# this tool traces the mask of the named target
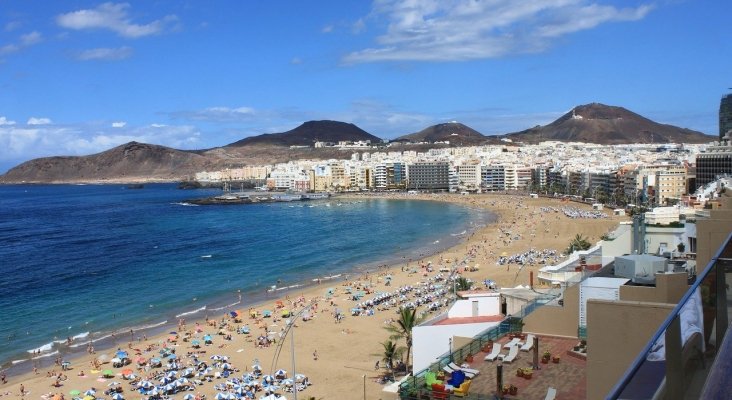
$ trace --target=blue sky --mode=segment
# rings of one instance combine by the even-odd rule
[[[2,0],[0,4],[0,172],[36,156],[92,154],[134,140],[190,150],[221,146],[251,135],[289,130],[308,120],[329,119],[351,122],[377,136],[388,139],[420,130],[435,123],[457,120],[485,134],[507,133],[550,122],[576,105],[597,102],[624,107],[658,121],[716,134],[719,100],[732,86],[732,44],[729,26],[732,2],[725,0],[689,1],[677,0],[528,0],[290,1],[161,1],[121,2]]]

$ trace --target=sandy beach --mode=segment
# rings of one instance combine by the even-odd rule
[[[74,389],[82,393],[93,387],[97,389],[97,397],[112,398],[104,393],[112,382],[119,382],[126,399],[148,398],[133,390],[128,380],[123,379],[122,371],[129,369],[142,379],[149,379],[164,370],[169,359],[159,352],[166,347],[173,350],[182,370],[197,360],[213,367],[212,355],[226,356],[236,378],[252,370],[252,365],[259,364],[265,375],[286,369],[289,378],[293,377],[291,337],[286,337],[279,348],[280,333],[288,322],[282,311],[296,312],[310,305],[310,309],[294,321],[294,351],[295,373],[307,375],[310,385],[297,398],[392,399],[394,395],[382,392],[384,385],[376,381],[386,372],[386,368],[374,368],[383,353],[381,342],[388,340],[389,333],[383,328],[396,316],[396,308],[374,307],[372,315],[352,316],[350,311],[357,303],[374,298],[376,293],[393,291],[407,285],[417,286],[437,276],[441,266],[450,268],[457,264],[463,277],[472,279],[481,288],[483,280],[492,279],[502,288],[528,283],[530,270],[536,272],[543,264],[527,265],[520,269],[518,264],[496,265],[500,256],[520,254],[531,249],[564,251],[572,237],[579,233],[594,243],[626,217],[611,217],[604,219],[570,218],[549,208],[571,207],[589,211],[589,206],[552,199],[499,195],[413,195],[399,194],[388,197],[452,202],[478,208],[486,208],[498,215],[498,221],[469,234],[457,245],[437,255],[382,268],[375,272],[358,276],[352,275],[347,280],[323,283],[299,293],[292,293],[280,299],[241,310],[243,315],[234,318],[230,315],[208,315],[209,320],[187,321],[172,334],[146,338],[130,337],[134,340],[119,347],[128,353],[132,363],[116,369],[110,361],[118,349],[107,349],[72,360],[68,369],[57,366],[7,378],[7,383],[0,383],[0,398],[52,399],[56,393],[56,398],[71,399]],[[191,391],[182,391],[171,397],[182,400],[186,394],[205,395],[207,399],[215,399],[217,385],[224,384],[225,378],[193,377],[190,381],[201,380]],[[163,368],[153,368],[137,362],[141,357],[147,361],[154,357],[162,357]],[[276,343],[260,345],[259,336],[274,338]],[[431,273],[420,267],[429,263],[434,267]],[[478,265],[478,271],[466,271],[464,267]],[[357,302],[351,298],[360,292],[365,295]],[[219,364],[210,374],[223,373]],[[106,378],[102,376],[104,370],[111,370],[112,375]],[[272,311],[272,317],[263,317],[264,310]],[[211,335],[211,344],[207,345],[203,337]],[[344,316],[339,320],[335,318],[336,309]],[[94,358],[106,363],[93,366]],[[280,391],[290,400],[294,395]],[[248,326],[249,334],[239,333]],[[25,392],[21,397],[21,385]]]

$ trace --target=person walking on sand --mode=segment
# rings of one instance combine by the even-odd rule
[[[318,354],[317,350],[314,350],[313,354],[313,358],[316,362],[318,359]]]

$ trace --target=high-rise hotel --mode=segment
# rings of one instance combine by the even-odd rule
[[[721,99],[719,115],[719,145],[715,146],[709,146],[705,152],[697,155],[696,164],[696,179],[697,187],[701,187],[718,179],[718,177],[725,175],[732,175],[732,94],[728,94]]]
[[[720,103],[719,116],[719,134],[720,142],[722,141],[727,131],[732,130],[732,94],[728,94],[722,98]]]

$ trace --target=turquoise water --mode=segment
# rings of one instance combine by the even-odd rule
[[[334,284],[351,274],[382,264],[433,253],[455,242],[463,231],[489,223],[492,215],[460,206],[436,202],[374,199],[336,199],[307,202],[225,206],[189,206],[183,200],[218,193],[210,190],[182,191],[171,185],[158,184],[134,191],[121,185],[0,186],[0,333],[0,359],[3,369],[15,364],[14,370],[29,368],[30,349],[43,350],[34,363],[51,363],[56,355],[85,350],[87,342],[95,339],[97,346],[114,345],[111,334],[123,335],[133,329],[139,334],[147,329],[166,329],[180,318],[198,318],[215,315],[284,293],[266,291],[273,286],[295,289],[317,278],[331,277]],[[64,343],[69,336],[73,339],[71,348]]]

